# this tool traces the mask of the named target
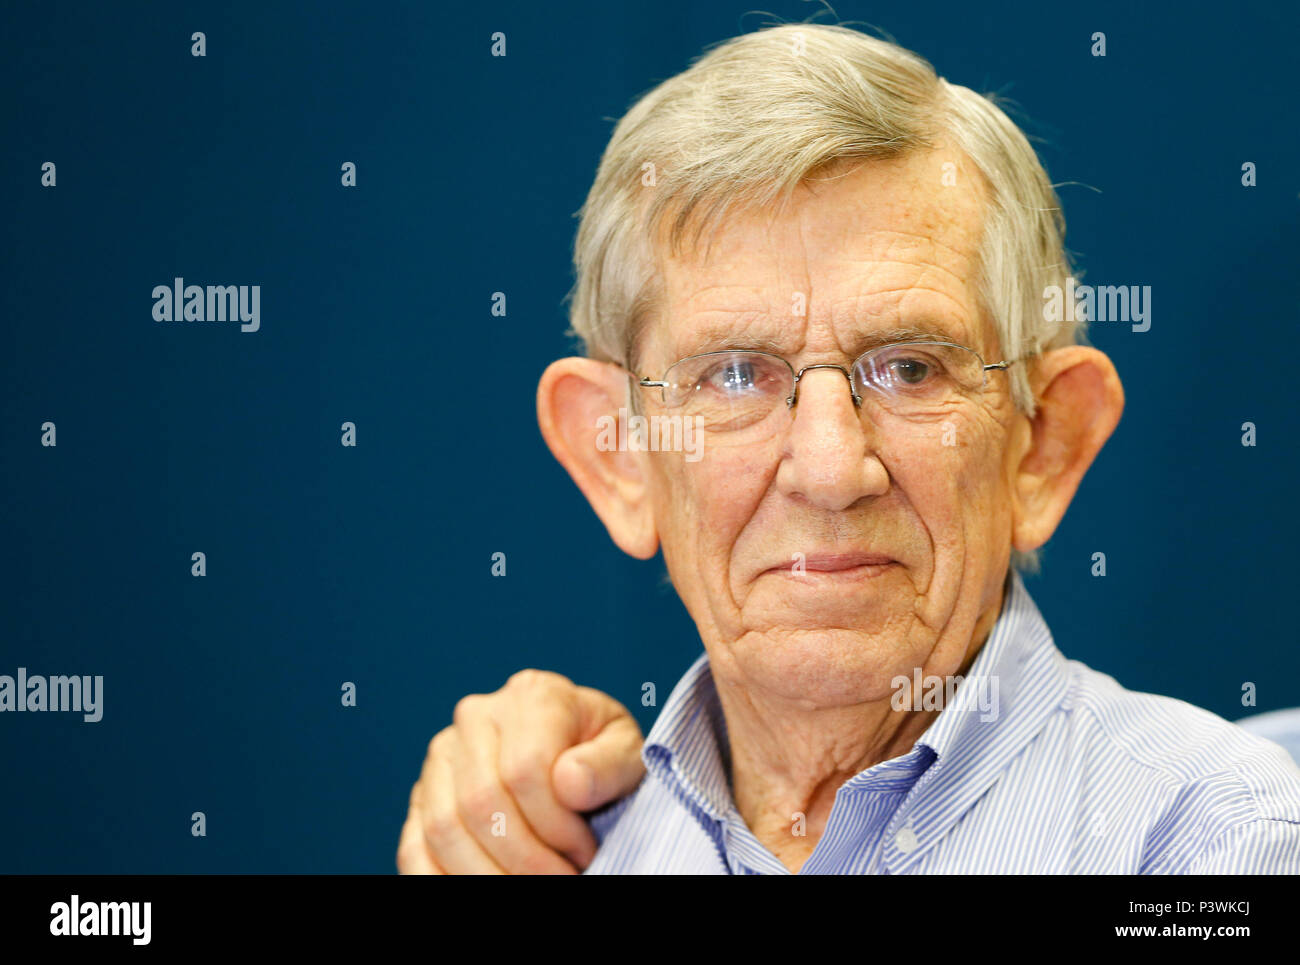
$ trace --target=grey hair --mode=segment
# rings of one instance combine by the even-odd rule
[[[992,99],[941,79],[925,59],[895,44],[841,26],[787,23],[727,40],[640,98],[617,124],[581,211],[574,252],[576,283],[570,295],[570,327],[590,357],[634,366],[640,334],[660,295],[654,248],[656,233],[666,228],[669,246],[679,248],[692,224],[696,243],[731,210],[768,205],[789,195],[800,183],[843,161],[894,158],[930,148],[945,138],[966,155],[985,179],[986,195],[979,263],[980,310],[993,320],[1003,358],[1026,359],[1084,338],[1080,322],[1046,322],[1042,309],[1045,286],[1064,285],[1073,268],[1064,245],[1064,217],[1053,186],[1025,135]],[[1012,400],[1021,411],[1032,415],[1036,406],[1025,364],[1008,368]],[[1035,555],[1012,553],[1017,567],[1034,569]]]

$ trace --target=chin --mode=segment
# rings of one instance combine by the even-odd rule
[[[880,646],[882,641],[902,641],[913,631],[916,619],[916,594],[902,591],[879,580],[855,581],[840,583],[811,582],[797,579],[766,577],[756,583],[741,604],[741,624],[756,634],[777,638],[806,639],[809,649],[845,648],[860,649],[863,645]]]
[[[893,645],[866,631],[823,627],[783,629],[769,633],[751,633],[732,645],[729,662],[739,676],[738,685],[791,700],[807,700],[813,706],[839,706],[889,698],[892,692],[891,682],[898,674],[911,674],[911,669],[924,661],[924,654],[913,656],[901,652]]]

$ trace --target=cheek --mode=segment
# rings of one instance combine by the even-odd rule
[[[936,550],[945,546],[963,546],[971,535],[995,529],[1000,525],[1000,508],[1005,502],[1005,475],[1002,456],[1003,430],[993,419],[976,414],[959,419],[954,418],[932,434],[901,442],[886,458],[893,483],[921,520]]]
[[[699,558],[727,557],[738,537],[755,513],[771,483],[772,472],[765,460],[752,450],[728,449],[706,449],[701,460],[691,463],[677,456],[661,460],[655,467],[655,511],[666,560],[684,560],[689,555]],[[725,565],[714,572],[725,573]]]

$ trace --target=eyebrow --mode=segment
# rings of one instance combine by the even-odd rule
[[[958,341],[939,325],[926,323],[916,327],[903,327],[864,333],[852,341],[852,349],[855,356],[883,345],[911,341],[935,341],[958,345]]]
[[[873,349],[884,345],[914,341],[934,341],[955,344],[961,344],[937,323],[921,323],[915,326],[897,327],[860,333],[852,339],[849,350],[851,357],[855,358]],[[788,353],[788,346],[775,339],[734,334],[711,335],[704,332],[697,341],[687,343],[689,347],[681,357],[685,357],[719,351],[756,351],[785,357]]]

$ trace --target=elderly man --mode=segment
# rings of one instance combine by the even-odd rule
[[[399,869],[412,872],[769,873],[1046,872],[1300,872],[1300,774],[1282,751],[1207,712],[1173,699],[1132,692],[1060,653],[1016,571],[1053,534],[1087,469],[1119,421],[1124,397],[1114,366],[1069,323],[1044,321],[1043,292],[1069,276],[1059,201],[1025,137],[991,101],[937,78],[929,64],[899,47],[838,27],[796,25],[735,38],[648,94],[617,125],[581,216],[572,319],[588,355],[552,363],[538,386],[538,414],[544,438],[624,552],[648,560],[659,549],[706,650],[673,690],[642,749],[633,721],[613,699],[536,670],[515,676],[499,694],[462,699],[453,726],[434,737],[399,845]],[[580,813],[613,798],[587,825]],[[696,457],[679,441],[698,432]],[[621,626],[618,645],[639,645]]]

